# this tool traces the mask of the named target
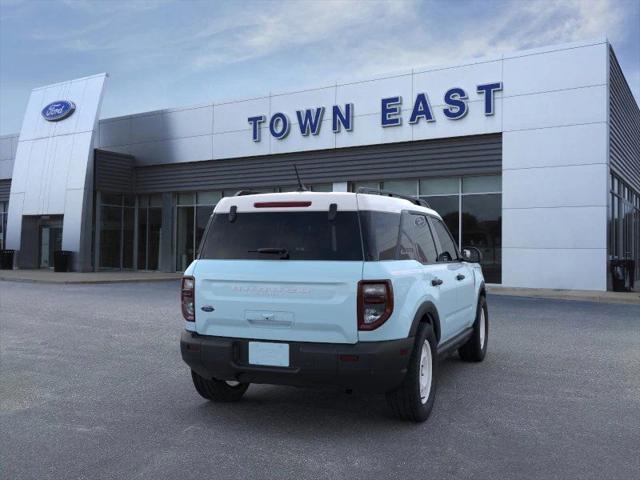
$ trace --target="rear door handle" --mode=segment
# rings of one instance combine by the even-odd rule
[[[458,274],[456,277],[457,280],[460,281],[464,280],[466,278],[465,275],[461,274]]]
[[[432,286],[439,286],[439,285],[443,284],[443,280],[442,280],[438,278],[434,278],[431,282]]]

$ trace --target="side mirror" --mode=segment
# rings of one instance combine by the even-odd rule
[[[461,251],[463,261],[471,263],[480,263],[482,260],[482,253],[478,248],[474,247],[463,247],[462,252]]]

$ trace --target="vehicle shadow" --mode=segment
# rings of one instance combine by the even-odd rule
[[[229,419],[260,429],[262,434],[286,433],[290,434],[295,432],[304,437],[305,432],[312,437],[326,431],[334,435],[343,431],[348,431],[350,436],[362,429],[362,433],[371,433],[371,428],[383,428],[387,430],[391,426],[398,428],[409,428],[417,426],[410,422],[399,421],[388,408],[383,394],[349,393],[339,389],[320,389],[262,385],[252,385],[241,401],[231,404],[203,402],[197,410],[200,421],[205,421],[213,426]],[[468,363],[462,362],[456,354],[440,360],[438,388],[441,392],[455,386],[458,371],[468,367]],[[431,417],[438,415],[438,398]]]

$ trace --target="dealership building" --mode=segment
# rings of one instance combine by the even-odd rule
[[[70,251],[72,271],[127,270],[184,271],[195,255],[208,218],[217,201],[242,189],[270,192],[295,190],[295,164],[305,184],[313,191],[354,191],[362,185],[422,197],[441,214],[461,246],[477,246],[482,252],[487,282],[517,287],[606,290],[623,281],[628,288],[640,274],[640,111],[608,41],[603,39],[474,59],[312,89],[101,119],[100,106],[107,77],[106,73],[33,89],[19,134],[0,136],[0,249],[14,250],[13,269],[50,268],[55,250]]]

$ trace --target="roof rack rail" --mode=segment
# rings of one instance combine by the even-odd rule
[[[260,192],[259,192],[251,190],[238,190],[233,196],[237,197],[239,196],[252,195],[262,193]]]
[[[416,205],[428,208],[432,208],[427,201],[417,197],[395,193],[395,192],[367,187],[359,187],[355,193],[373,194],[378,195],[398,198],[402,199],[407,200]]]

